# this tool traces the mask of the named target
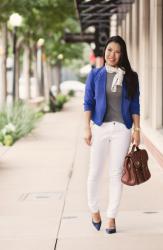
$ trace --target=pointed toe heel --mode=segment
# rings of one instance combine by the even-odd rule
[[[99,231],[101,227],[102,221],[101,220],[98,222],[94,222],[92,218],[92,223],[93,225],[96,229],[97,230]]]
[[[109,234],[116,233],[116,228],[106,228],[106,233]]]

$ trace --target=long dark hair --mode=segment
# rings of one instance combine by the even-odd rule
[[[130,97],[132,99],[134,96],[135,95],[138,82],[138,76],[136,72],[132,70],[128,57],[127,53],[126,44],[122,37],[118,36],[113,36],[108,39],[105,45],[103,53],[104,63],[105,65],[105,52],[106,48],[110,42],[114,42],[119,44],[121,49],[121,54],[120,59],[118,64],[118,68],[119,67],[125,70],[125,72],[126,72],[124,76],[126,84],[127,90],[127,94],[129,99]]]

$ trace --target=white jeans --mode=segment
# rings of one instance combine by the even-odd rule
[[[122,123],[114,121],[116,122],[105,122],[100,126],[93,124],[92,129],[92,144],[90,148],[90,156],[88,176],[87,183],[87,190],[88,206],[90,210],[94,213],[100,210],[99,207],[98,195],[99,183],[100,177],[102,172],[106,154],[109,160],[108,162],[109,182],[109,203],[107,208],[106,215],[109,218],[115,218],[117,214],[120,202],[123,187],[123,183],[121,181],[122,171],[124,160],[129,148],[131,141],[131,129],[129,129]]]

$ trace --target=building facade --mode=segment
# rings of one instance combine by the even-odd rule
[[[112,34],[117,34],[122,36],[126,42],[128,50],[129,59],[134,70],[138,72],[140,84],[141,121],[142,133],[142,142],[146,144],[146,145],[153,155],[158,160],[160,165],[163,166],[163,0],[135,0],[130,9],[123,19],[119,23],[117,18],[117,29],[112,30]]]

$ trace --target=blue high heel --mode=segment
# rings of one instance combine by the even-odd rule
[[[109,234],[116,233],[116,223],[115,225],[105,229],[107,231],[105,232]],[[114,218],[114,222],[115,224],[115,220]]]
[[[101,220],[98,222],[94,222],[92,218],[92,223],[97,230],[99,231],[100,230],[102,221]]]

